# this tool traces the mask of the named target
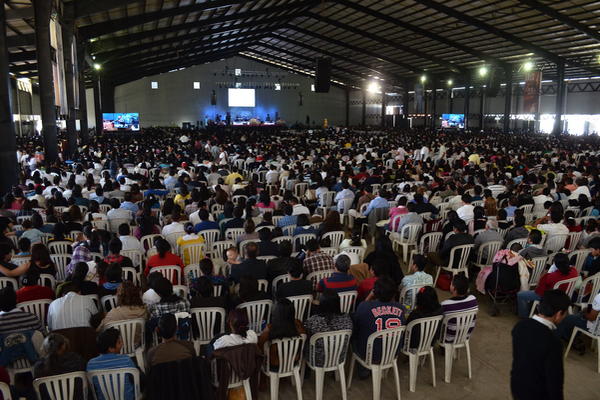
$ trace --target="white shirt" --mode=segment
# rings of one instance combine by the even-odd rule
[[[172,233],[181,232],[185,232],[184,226],[181,223],[177,222],[172,222],[172,223],[163,227],[162,232],[162,236],[166,236]]]
[[[112,209],[107,212],[107,217],[109,220],[116,219],[124,219],[131,220],[132,216],[132,213],[128,210],[120,208],[118,209]]]
[[[257,343],[258,339],[257,334],[252,330],[247,330],[245,338],[240,335],[236,334],[230,334],[222,336],[214,342],[213,346],[215,350],[222,348],[231,347],[244,344],[252,344]]]
[[[310,212],[308,208],[303,205],[299,204],[297,204],[293,206],[293,211],[292,215],[298,215],[305,214],[310,215]]]
[[[122,245],[122,250],[138,250],[142,252],[143,254],[144,250],[144,249],[141,243],[136,237],[129,235],[127,236],[119,236],[119,240],[121,241]]]
[[[89,297],[83,296],[73,292],[69,292],[64,296],[53,301],[49,306],[47,316],[48,326],[50,331],[64,329],[79,327],[90,327],[90,318],[98,312],[95,302]]]
[[[544,224],[540,224],[536,227],[545,233],[549,236],[559,234],[569,234],[569,230],[567,226],[562,223],[548,223]]]
[[[277,184],[277,183],[279,179],[279,173],[275,170],[271,170],[267,172],[265,176],[266,183],[271,184]]]
[[[148,289],[142,296],[142,300],[145,305],[149,306],[157,303],[160,302],[161,298],[153,289]]]
[[[535,315],[531,318],[533,319],[540,323],[544,325],[551,330],[556,330],[556,325],[550,321],[541,317],[537,315]]]
[[[571,194],[569,197],[570,200],[574,199],[574,201],[578,199],[580,194],[582,194],[586,195],[588,199],[591,199],[591,194],[589,188],[586,186],[578,186]]]
[[[475,207],[470,204],[464,204],[463,206],[459,207],[456,211],[459,217],[460,218],[466,222],[467,222],[474,219],[474,208]]]
[[[344,200],[347,199],[354,199],[355,195],[350,189],[343,189],[343,190],[337,193],[335,199],[335,200],[337,204],[338,211],[343,209],[344,207]],[[343,210],[346,211],[348,210]]]
[[[600,329],[600,322],[600,318],[596,318],[596,320],[594,321],[587,321],[587,330],[596,334],[598,334],[598,330]],[[600,311],[600,294],[599,294],[594,297],[594,298],[592,302],[592,309],[595,311]],[[594,332],[594,326],[595,328],[596,332]],[[597,323],[599,326],[595,326]]]

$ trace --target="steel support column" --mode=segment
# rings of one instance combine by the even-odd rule
[[[486,88],[483,87],[483,84],[480,88],[479,110],[479,128],[480,130],[484,130],[484,108],[485,94]]]
[[[72,48],[74,37],[74,22],[72,15],[74,12],[73,7],[73,3],[65,3],[65,20],[62,29],[62,36],[64,55],[65,84],[67,101],[67,117],[66,121],[67,135],[67,150],[66,154],[68,158],[73,157],[77,150],[76,114],[75,103],[75,97],[74,76],[75,72]]]
[[[470,87],[471,81],[469,77],[465,82],[464,103],[464,122],[465,130],[469,128],[470,123],[469,119],[470,105],[470,96],[471,92]]]
[[[362,92],[362,116],[361,123],[364,128],[366,125],[366,104],[367,98],[366,91],[363,87]]]
[[[560,135],[563,131],[562,117],[563,115],[565,104],[565,98],[566,88],[564,80],[565,74],[565,67],[564,63],[558,63],[557,66],[557,72],[556,93],[555,118],[553,130],[553,135]]]
[[[79,80],[78,78],[79,102],[80,135],[81,143],[86,144],[89,142],[89,133],[87,109],[87,104],[84,69],[85,63],[85,48],[83,44],[78,42],[77,51]]]
[[[350,89],[346,87],[345,92],[345,125],[347,128],[350,124]]]
[[[409,87],[410,83],[409,80],[405,80],[403,84],[403,94],[402,96],[403,108],[402,112],[403,116],[404,121],[405,119],[406,124],[403,128],[408,128],[409,108]]]
[[[437,105],[437,78],[434,77],[433,81],[432,94],[432,115],[430,123],[431,123],[431,129],[435,131],[437,119],[436,121]]]
[[[47,164],[51,164],[58,159],[58,142],[57,137],[56,114],[52,62],[53,56],[50,43],[50,19],[53,1],[51,0],[33,0],[35,19],[35,28],[37,60],[39,82],[41,114],[43,126],[42,133],[44,141],[45,155],[45,160]]]
[[[508,133],[510,130],[510,118],[512,106],[512,95],[513,77],[511,69],[506,69],[505,72],[506,79],[505,96],[505,105],[504,112],[503,129],[504,133]]]
[[[16,136],[11,107],[10,95],[11,91],[10,86],[9,63],[6,35],[5,1],[0,0],[0,192],[2,196],[10,191],[14,185],[18,183],[18,173],[16,151]]]
[[[381,101],[381,127],[384,128],[385,128],[386,124],[385,117],[386,119],[386,99],[385,90],[382,86]]]
[[[101,83],[99,78],[94,79],[93,94],[94,100],[95,122],[95,131],[97,136],[101,134],[103,130],[102,106],[101,103]]]

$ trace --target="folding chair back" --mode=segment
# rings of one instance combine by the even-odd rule
[[[140,374],[137,368],[118,368],[114,369],[97,370],[88,372],[87,375],[90,386],[93,388],[92,392],[94,399],[115,400],[126,399],[125,393],[126,385],[133,384],[134,388],[133,400],[140,398]]]
[[[295,318],[302,322],[310,315],[310,311],[312,302],[312,295],[303,295],[299,296],[295,296],[288,297],[286,298],[293,303],[295,311]]]
[[[258,301],[247,302],[241,304],[236,308],[245,310],[247,314],[249,322],[249,328],[257,332],[262,332],[263,328],[263,322],[265,322],[265,325],[269,323],[270,319],[271,311],[273,304],[272,300],[262,300]]]
[[[82,371],[78,372],[75,372],[51,376],[35,379],[33,383],[34,389],[39,399],[42,399],[42,388],[44,388],[50,400],[74,400],[87,399],[88,390],[86,373]],[[77,390],[77,382],[81,382],[81,387],[82,393]]]
[[[341,313],[348,314],[354,311],[358,292],[354,290],[349,291],[343,291],[338,293],[340,300],[340,305]]]

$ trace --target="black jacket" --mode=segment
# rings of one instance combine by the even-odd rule
[[[267,268],[266,264],[263,260],[251,259],[245,259],[241,264],[237,264],[232,266],[230,278],[236,283],[239,283],[242,276],[248,275],[253,277],[257,279],[267,279]]]
[[[541,323],[533,319],[526,319],[517,323],[512,331],[513,345],[513,361],[511,373],[511,390],[515,400],[563,400],[563,387],[564,377],[562,351],[562,344],[556,333]]]
[[[472,236],[468,234],[464,233],[455,233],[445,240],[442,248],[440,252],[440,255],[444,261],[448,262],[452,248],[462,245],[470,244],[474,244],[474,240]],[[453,267],[455,268],[458,267],[459,259],[459,254],[456,254]]]
[[[280,284],[277,291],[277,298],[282,298],[294,296],[307,295],[313,293],[313,286],[311,281],[305,280],[297,280],[293,281]]]

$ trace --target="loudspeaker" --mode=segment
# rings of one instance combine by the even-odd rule
[[[210,96],[210,101],[211,105],[216,105],[217,103],[217,96],[215,90],[212,90],[211,97]]]
[[[489,97],[496,97],[498,94],[500,90],[500,80],[498,75],[499,75],[495,69],[496,68],[491,68],[488,81],[486,86],[486,95]]]
[[[330,86],[331,64],[331,58],[319,58],[316,60],[315,77],[315,92],[320,93],[325,93],[329,92]]]

